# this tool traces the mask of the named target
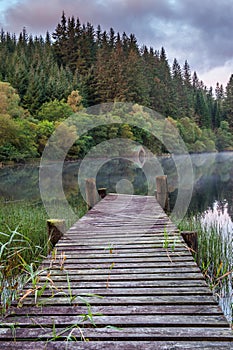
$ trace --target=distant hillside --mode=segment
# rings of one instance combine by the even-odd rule
[[[51,36],[48,32],[45,38],[28,36],[25,28],[17,38],[14,34],[1,31],[0,40],[0,79],[2,83],[0,89],[0,97],[1,101],[0,114],[2,128],[0,132],[0,161],[9,159],[17,160],[40,156],[47,139],[54,129],[57,122],[67,117],[72,113],[82,108],[101,103],[117,101],[137,103],[157,111],[174,122],[179,129],[190,151],[208,151],[233,149],[232,129],[233,125],[233,74],[230,78],[228,85],[224,88],[217,83],[214,89],[207,89],[203,82],[199,80],[196,72],[192,73],[187,60],[182,68],[175,57],[173,63],[169,66],[164,47],[158,50],[151,47],[139,47],[135,34],[115,33],[111,27],[109,32],[102,31],[100,25],[95,29],[90,23],[81,24],[78,18],[71,17],[67,18],[63,12],[61,19]],[[20,135],[17,141],[13,140],[14,135]],[[35,139],[30,141],[33,129]]]

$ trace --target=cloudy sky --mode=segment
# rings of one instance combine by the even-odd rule
[[[6,31],[18,34],[25,26],[28,33],[45,35],[46,30],[53,32],[60,20],[63,9],[67,17],[72,16],[79,17],[82,23],[90,22],[96,27],[99,23],[103,29],[108,30],[111,26],[117,31],[135,34],[140,45],[145,44],[159,50],[164,45],[171,65],[175,56],[182,67],[186,58],[191,66],[192,71],[196,70],[199,77],[206,85],[215,87],[217,81],[225,87],[233,71],[233,42],[232,38],[233,28],[233,0],[0,0],[0,26]]]

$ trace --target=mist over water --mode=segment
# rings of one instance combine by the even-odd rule
[[[85,171],[79,172],[80,168],[80,161],[75,162],[65,163],[63,169],[63,188],[67,198],[71,195],[75,196],[79,191],[79,183],[91,174],[90,170],[97,166],[96,179],[97,187],[106,187],[109,192],[116,192],[120,189],[121,193],[125,190],[133,194],[154,195],[155,189],[155,182],[156,176],[166,174],[168,177],[168,184],[171,200],[171,206],[174,206],[177,196],[177,189],[179,180],[176,167],[178,162],[182,162],[183,159],[181,155],[170,157],[149,157],[140,164],[140,159],[134,159],[117,157],[110,159],[92,159]],[[209,208],[213,208],[214,203],[218,201],[223,203],[227,203],[227,211],[232,219],[233,217],[233,152],[222,153],[194,154],[190,156],[193,168],[193,172],[194,178],[189,180],[194,182],[192,197],[188,212],[190,214],[202,213]],[[3,200],[23,200],[40,201],[39,180],[39,167],[34,165],[20,165],[22,166],[7,167],[0,169],[0,198]],[[54,177],[59,176],[56,172],[57,167],[56,163],[52,163],[48,166],[53,168],[53,173]],[[54,188],[53,197],[59,196]],[[189,179],[186,179],[184,183],[188,184]],[[118,186],[126,183],[129,184],[126,186]]]
[[[189,212],[197,213],[198,212],[203,212],[209,208],[213,208],[215,202],[223,203],[227,203],[227,213],[233,218],[233,152],[224,152],[226,153],[209,154],[195,155],[191,156],[194,170],[195,184],[192,199],[189,208]]]

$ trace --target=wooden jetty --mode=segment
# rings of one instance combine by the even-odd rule
[[[136,349],[152,350],[203,349],[210,350],[233,349],[233,334],[228,323],[214,298],[192,256],[175,226],[161,208],[154,197],[109,194],[102,200],[72,227],[56,245],[56,252],[45,260],[36,287],[41,293],[28,293],[21,308],[15,307],[9,315],[1,321],[0,336],[0,349],[60,349],[96,350],[117,349],[125,350]],[[30,285],[25,289],[30,291]]]

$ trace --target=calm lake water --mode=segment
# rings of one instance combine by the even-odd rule
[[[85,178],[90,177],[96,177],[97,187],[106,187],[109,192],[117,192],[148,195],[154,195],[155,189],[155,179],[157,175],[167,174],[171,205],[172,209],[175,205],[180,192],[184,192],[185,210],[188,209],[188,214],[193,215],[210,210],[216,210],[216,207],[224,209],[224,219],[217,218],[222,226],[229,227],[227,216],[229,216],[229,220],[233,221],[233,152],[225,153],[195,154],[190,156],[191,162],[186,165],[193,170],[189,169],[187,179],[185,176],[186,170],[183,156],[171,157],[159,157],[155,158],[150,156],[144,158],[139,154],[132,158],[129,157],[109,159],[105,158],[101,159],[87,159],[77,162],[65,163],[62,169],[62,177],[60,177],[61,170],[59,165],[53,163],[48,165],[50,180],[48,183],[48,189],[51,200],[59,201],[60,195],[56,186],[57,180],[62,179],[62,185],[67,199],[75,199],[80,191],[83,196],[85,196]],[[39,166],[31,165],[20,165],[0,169],[0,199],[7,201],[18,201],[23,200],[36,202],[41,200],[39,185]],[[213,220],[216,220],[216,215],[213,213]],[[190,193],[186,197],[186,192]]]
[[[188,215],[203,214],[202,219],[203,225],[210,225],[214,224],[218,229],[223,241],[227,237],[229,244],[229,256],[232,258],[233,214],[233,152],[225,152],[227,153],[195,154],[190,156],[192,169],[192,175],[185,180],[181,190],[179,186],[185,176],[183,169],[177,171],[177,164],[185,165],[182,156],[172,157],[159,157],[155,158],[141,154],[136,155],[134,158],[127,157],[123,158],[117,157],[113,159],[88,159],[81,162],[76,162],[66,163],[63,168],[63,174],[62,178],[64,191],[67,199],[76,198],[79,192],[84,193],[85,177],[96,177],[97,187],[106,187],[109,192],[119,192],[136,194],[153,195],[155,190],[155,179],[157,175],[167,174],[168,178],[168,184],[171,195],[171,207],[174,207],[180,190],[185,191],[189,191],[193,186],[191,200],[188,206]],[[4,201],[19,201],[23,200],[37,202],[41,201],[39,186],[39,166],[31,165],[23,165],[0,169],[0,199]],[[219,300],[228,316],[230,312],[229,305],[231,304],[232,292],[231,281],[229,277],[230,288],[227,295]],[[54,184],[59,171],[56,164],[50,164],[49,166],[52,170]],[[50,189],[51,200],[59,200],[59,193],[54,189]],[[182,170],[182,174],[178,173]]]
[[[168,175],[168,183],[171,194],[171,205],[174,205],[177,195],[177,188],[179,181],[176,169],[176,165],[173,158],[162,157],[163,158],[149,159],[143,165],[143,167],[139,166],[135,160],[117,158],[109,160],[98,160],[92,159],[85,163],[80,172],[80,162],[66,163],[63,168],[63,184],[64,190],[67,196],[73,195],[77,194],[84,178],[94,174],[97,181],[97,187],[107,187],[109,192],[114,192],[119,189],[119,181],[121,184],[121,191],[129,191],[136,194],[146,194],[153,195],[155,190],[155,177],[164,173]],[[233,220],[233,152],[226,153],[196,154],[190,156],[192,162],[193,172],[193,179],[190,178],[190,182],[193,182],[193,189],[191,201],[188,208],[189,213],[200,213],[205,211],[217,201],[221,203],[227,203],[227,212]],[[0,169],[0,198],[7,200],[27,200],[40,201],[39,180],[39,167],[34,165],[20,165]],[[49,166],[54,168],[53,174],[56,178],[56,163]],[[182,156],[179,156],[179,161],[182,161]],[[53,196],[56,197],[55,191]]]

